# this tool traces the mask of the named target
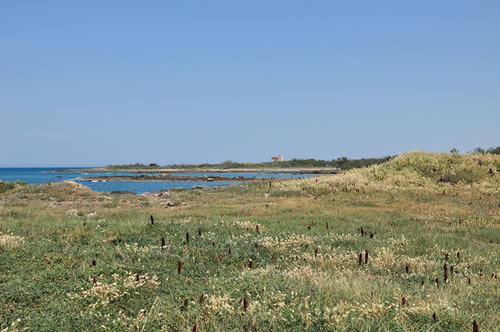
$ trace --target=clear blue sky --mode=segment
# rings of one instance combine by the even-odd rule
[[[178,163],[268,160],[271,155],[283,154],[287,157],[333,159],[344,155],[351,158],[390,155],[410,150],[447,151],[456,146],[461,152],[500,144],[500,1],[286,1],[0,1],[0,166],[79,166],[137,162]]]

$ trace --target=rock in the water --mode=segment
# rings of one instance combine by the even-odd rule
[[[135,192],[131,191],[121,190],[115,190],[117,191],[112,191],[111,194],[131,194],[135,195]]]

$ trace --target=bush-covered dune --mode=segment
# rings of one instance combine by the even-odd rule
[[[470,154],[461,155],[454,153],[427,153],[419,151],[402,154],[385,163],[364,168],[352,170],[337,176],[328,176],[291,181],[287,181],[280,184],[279,188],[286,191],[303,190],[314,192],[327,192],[338,189],[350,190],[354,189],[365,190],[421,190],[438,192],[444,190],[459,191],[468,190],[477,190],[481,192],[493,194],[500,192],[500,155],[494,154]]]

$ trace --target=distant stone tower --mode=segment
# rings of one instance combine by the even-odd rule
[[[281,162],[285,160],[284,156],[283,155],[279,155],[277,156],[272,156],[272,162]]]

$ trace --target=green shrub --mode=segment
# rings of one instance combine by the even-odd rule
[[[24,185],[27,183],[19,181],[13,182],[8,182],[0,181],[0,193],[3,193],[13,189],[17,186]]]

